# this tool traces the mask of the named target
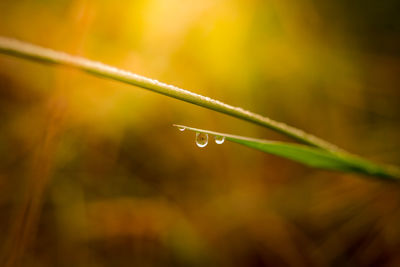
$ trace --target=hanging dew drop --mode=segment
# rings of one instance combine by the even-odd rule
[[[216,144],[220,144],[224,143],[225,139],[225,137],[223,136],[215,136],[215,142]]]
[[[199,147],[205,147],[208,143],[208,134],[202,133],[197,132],[196,135],[196,145]]]
[[[185,129],[186,128],[182,126],[178,126],[179,131],[184,131]]]

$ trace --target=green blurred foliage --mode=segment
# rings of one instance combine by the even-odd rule
[[[374,182],[355,175],[318,171],[289,161],[229,143],[221,145],[210,144],[203,150],[194,145],[194,135],[177,131],[171,124],[176,123],[213,130],[276,140],[287,140],[278,134],[225,116],[140,89],[90,76],[84,73],[0,55],[0,254],[3,265],[42,266],[369,266],[396,266],[400,264],[399,191],[396,185]],[[0,5],[0,34],[101,61],[254,111],[303,129],[373,160],[400,165],[400,61],[398,48],[400,43],[399,1],[373,1],[251,0],[185,1],[171,0],[97,1],[1,0]]]

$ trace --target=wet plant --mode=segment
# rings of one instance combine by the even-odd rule
[[[158,93],[229,115],[276,131],[303,143],[304,145],[256,139],[220,133],[177,125],[180,131],[187,129],[196,132],[196,145],[204,148],[208,143],[208,135],[214,135],[216,144],[221,144],[226,140],[244,145],[248,147],[296,161],[312,167],[349,172],[354,172],[393,179],[400,179],[400,171],[395,167],[377,164],[354,155],[322,139],[296,128],[249,111],[229,105],[217,100],[204,96],[127,71],[95,61],[27,43],[4,37],[0,37],[0,53],[42,62],[66,66],[82,70],[101,77],[133,85]]]

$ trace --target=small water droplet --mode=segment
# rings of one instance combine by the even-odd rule
[[[205,147],[208,143],[208,134],[202,133],[197,132],[196,135],[196,145],[199,147]]]
[[[216,144],[220,144],[224,143],[225,139],[225,137],[223,136],[215,136],[215,140]]]
[[[182,126],[178,126],[179,131],[184,131],[185,129],[186,128]]]

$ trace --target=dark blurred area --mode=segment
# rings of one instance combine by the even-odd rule
[[[269,130],[138,88],[88,75],[82,72],[0,55],[0,266],[291,266],[400,266],[400,194],[399,185],[356,175],[321,171],[230,143],[218,145],[212,142],[205,148],[196,147],[193,133],[179,131],[171,125],[175,123],[206,129],[275,140],[291,141]],[[106,1],[82,0],[0,0],[0,34],[100,61],[178,86],[267,116],[305,130],[377,162],[400,165],[400,1],[290,0],[213,0],[191,1],[167,0]]]

